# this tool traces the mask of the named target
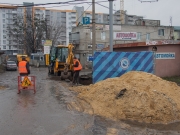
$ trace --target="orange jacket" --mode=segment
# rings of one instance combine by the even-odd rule
[[[27,69],[26,68],[26,63],[28,62],[24,61],[20,61],[22,62],[19,62],[18,66],[19,68],[19,73],[28,73]]]
[[[74,64],[75,66],[77,61],[78,63],[78,67],[75,67],[74,65],[74,71],[77,71],[82,69],[82,66],[78,59],[74,59]]]

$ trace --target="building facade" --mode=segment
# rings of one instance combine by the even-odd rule
[[[162,40],[166,40],[170,39],[171,26],[153,26],[133,25],[114,25],[113,28],[114,39],[113,40],[113,44],[123,44],[127,43],[144,42],[148,42]],[[92,56],[92,27],[87,25],[82,25],[75,28],[73,28],[72,32],[70,35],[70,42],[74,44],[75,46],[75,52],[78,58],[80,58],[80,59],[83,66],[84,68],[88,62],[89,64],[89,59],[88,61],[89,56]],[[100,24],[96,26],[96,51],[100,51],[104,48],[109,46],[109,26]]]
[[[19,7],[7,5],[0,5],[0,21],[3,23],[0,23],[0,46],[1,50],[4,50],[6,54],[21,53],[23,52],[20,46],[24,43],[17,43],[17,39],[13,39],[10,33],[8,33],[8,27],[13,25],[14,20],[19,16],[24,16],[30,13],[32,16],[40,19],[44,17],[48,24],[46,25],[53,26],[52,30],[51,35],[56,35],[56,42],[53,44],[59,44],[68,45],[70,41],[68,40],[70,39],[69,34],[75,26],[76,27],[79,23],[82,23],[83,17],[90,17],[90,24],[92,20],[92,11],[85,11],[83,7],[79,7],[75,6],[72,10],[66,10],[46,9],[48,8],[30,6],[26,7]],[[157,39],[161,38],[163,39],[167,37],[168,30],[161,31],[162,37],[158,35],[152,34],[151,33],[153,29],[152,26],[154,27],[154,30],[157,30],[157,26],[160,26],[160,20],[145,20],[142,16],[130,15],[126,14],[126,10],[123,15],[124,20],[122,22],[120,15],[120,11],[115,11],[113,18],[113,23],[116,25],[124,24],[121,27],[117,26],[117,31],[130,32],[138,32],[139,39],[137,40],[142,41],[146,40],[146,36],[148,32],[151,39],[155,39],[157,36]],[[109,23],[109,14],[105,13],[95,13],[95,19],[96,25],[98,30],[96,35],[97,37],[97,41],[104,44],[104,46],[107,46],[109,41],[108,25]],[[87,44],[91,44],[91,36],[90,32],[92,27],[89,25],[88,27],[81,31],[82,36],[89,38],[86,40]],[[30,3],[24,2],[23,4],[24,6],[28,5],[32,5],[35,3]],[[54,30],[64,28],[57,34]],[[48,36],[49,40],[53,40],[52,36]],[[140,27],[139,32],[137,29],[144,24],[144,28]],[[48,37],[45,35],[44,40]],[[99,25],[103,23],[103,29],[101,25]],[[24,20],[27,20],[25,18],[21,18]],[[114,42],[120,42],[118,41],[114,40]]]
[[[153,51],[153,47],[156,47],[157,49],[154,53],[154,54],[156,57],[154,59],[154,74],[160,77],[164,77],[179,76],[180,74],[179,70],[180,68],[180,64],[179,60],[180,56],[180,41],[176,40],[162,40],[162,41],[146,42],[129,43],[125,44],[117,44],[113,46],[113,50],[116,52],[130,52],[149,51]],[[108,48],[103,49],[108,52],[109,48]]]
[[[180,26],[174,26],[174,40],[180,40]]]
[[[0,5],[0,23],[1,21],[0,26],[0,49],[5,51],[5,53],[10,54],[14,53],[12,52],[17,52],[18,50],[18,44],[16,43],[15,42],[16,39],[13,39],[12,35],[9,33],[8,32],[8,28],[12,28],[13,22],[17,17],[18,14],[23,16],[24,12],[24,9],[22,8],[17,8],[13,6],[6,6]]]

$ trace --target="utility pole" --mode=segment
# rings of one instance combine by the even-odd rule
[[[94,52],[96,49],[96,34],[95,21],[95,0],[92,0],[92,56],[94,56]]]
[[[113,52],[113,1],[115,0],[109,0],[109,40],[110,48],[110,52]]]

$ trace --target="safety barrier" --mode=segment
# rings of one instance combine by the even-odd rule
[[[118,77],[129,71],[145,71],[143,72],[153,73],[153,52],[150,52],[145,51],[141,52],[95,52],[94,56],[93,65],[93,83],[95,83],[99,81],[104,80],[108,78]]]
[[[23,90],[33,90],[35,94],[36,92],[36,87],[35,80],[35,76],[18,76],[18,93],[20,93],[22,89]]]

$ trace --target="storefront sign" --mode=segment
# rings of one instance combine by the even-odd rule
[[[175,59],[175,52],[164,52],[162,53],[156,53],[156,59]]]
[[[137,40],[137,33],[135,32],[114,32],[114,40]]]

